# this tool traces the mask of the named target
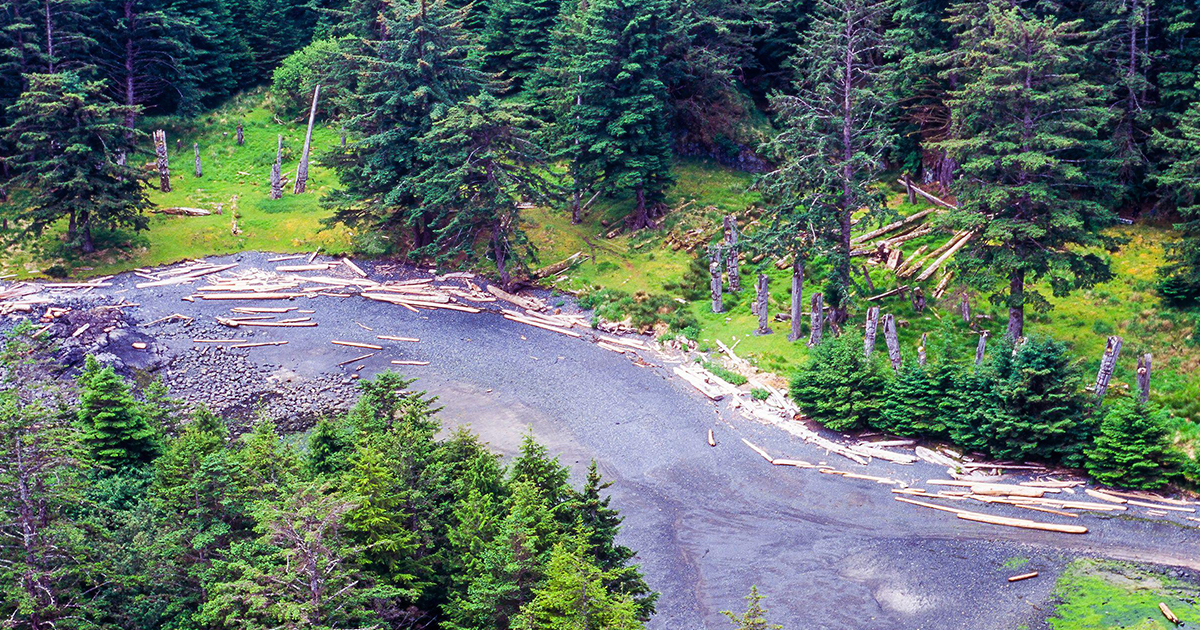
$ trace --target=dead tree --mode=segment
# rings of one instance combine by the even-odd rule
[[[1144,404],[1148,401],[1150,384],[1152,355],[1147,353],[1139,357],[1137,368],[1137,383],[1139,390],[1139,401]]]
[[[759,323],[756,333],[759,335],[767,335],[773,332],[769,327],[769,279],[765,274],[759,273],[756,286],[756,299]]]
[[[866,318],[866,322],[864,338],[864,356],[869,358],[873,351],[875,346],[880,311],[879,307],[873,306],[868,308]]]
[[[901,364],[901,356],[895,320],[893,314],[888,314],[883,317],[884,334],[890,362],[895,372],[899,372]]]
[[[738,243],[737,224],[733,215],[725,215],[724,220],[725,242],[725,265],[728,278],[730,292],[740,292],[740,280]]]
[[[152,133],[152,138],[155,146],[156,164],[160,179],[160,190],[164,192],[171,192],[169,165],[169,161],[164,130],[157,130]]]
[[[196,178],[201,178],[203,175],[201,159],[198,143],[194,143],[194,174]]]
[[[721,270],[721,252],[719,247],[710,247],[710,260],[709,264],[712,307],[713,313],[720,313],[724,312],[723,305]]]
[[[320,85],[315,86],[305,139],[299,164],[297,165],[296,178],[294,185],[294,194],[299,194],[304,193],[308,177],[309,165],[309,157],[311,146],[311,139],[315,118],[315,113],[318,100]]]
[[[1106,347],[1102,358],[1095,385],[1094,390],[1098,400],[1102,400],[1107,390],[1118,359],[1123,339],[1119,336],[1109,336],[1107,340]]]
[[[927,360],[926,349],[927,333],[923,333],[918,348],[918,363],[921,367],[925,367]]]
[[[821,343],[823,334],[824,315],[823,296],[822,292],[817,292],[812,295],[810,306],[810,338],[807,344],[811,347],[815,347]]]
[[[282,195],[281,153],[282,149],[282,135],[277,135],[277,152],[275,161],[273,165],[270,177],[270,191],[269,195],[270,199],[280,199]]]
[[[239,147],[244,145],[244,135],[243,126],[240,122],[236,128],[236,143]]]
[[[802,335],[801,325],[803,280],[803,258],[798,254],[793,257],[791,285],[791,319],[788,340],[794,342],[800,339]]]
[[[981,334],[977,347],[975,360],[975,364],[978,366],[982,364],[986,347],[987,339],[989,335],[988,331],[984,330]]]

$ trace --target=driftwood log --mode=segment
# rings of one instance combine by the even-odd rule
[[[1147,402],[1149,395],[1152,354],[1146,353],[1139,357],[1137,368],[1137,382],[1139,390],[1139,400],[1143,403]]]
[[[721,277],[721,252],[719,247],[710,247],[710,254],[709,270],[710,274],[710,286],[712,306],[713,313],[720,313],[724,311],[723,306],[722,284]]]
[[[311,147],[311,138],[313,130],[316,109],[319,95],[320,85],[315,86],[310,112],[306,134],[301,156],[300,161],[297,167],[296,178],[294,185],[294,194],[300,194],[305,192],[309,171],[309,158]]]
[[[170,192],[171,190],[169,167],[169,161],[164,131],[160,129],[153,132],[152,137],[154,143],[156,159],[156,168],[159,174],[160,180],[160,190],[164,192]]]
[[[790,325],[790,332],[787,340],[794,342],[800,339],[802,335],[801,325],[803,282],[803,264],[801,256],[795,255],[792,262]]]
[[[809,347],[814,347],[820,344],[823,336],[823,325],[825,320],[823,310],[823,294],[819,291],[814,293],[811,299],[810,310],[810,337],[808,343]]]
[[[901,365],[901,356],[895,320],[894,316],[890,313],[883,316],[884,335],[890,361],[894,371],[899,372]]]
[[[1123,339],[1119,336],[1109,336],[1107,340],[1106,346],[1098,372],[1094,392],[1098,399],[1102,400],[1108,388],[1111,378],[1116,366]]]
[[[875,346],[880,311],[879,307],[873,306],[868,308],[866,319],[864,338],[864,356],[869,358],[873,351]]]
[[[759,324],[756,334],[760,335],[767,335],[773,332],[769,327],[769,280],[767,276],[760,272],[757,279],[756,288],[756,299]]]

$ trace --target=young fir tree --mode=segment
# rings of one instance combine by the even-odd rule
[[[745,598],[748,602],[746,612],[738,615],[728,611],[721,612],[733,622],[737,630],[782,630],[783,626],[769,623],[766,619],[767,609],[763,607],[761,602],[764,597],[759,593],[756,585],[752,585],[750,592]]]
[[[496,266],[501,285],[511,289],[513,268],[524,268],[533,251],[522,229],[519,209],[523,203],[545,204],[554,196],[555,188],[546,175],[547,155],[538,144],[534,132],[539,125],[527,112],[527,107],[517,101],[502,101],[489,94],[466,99],[450,108],[435,120],[429,133],[419,139],[429,167],[417,178],[416,193],[424,202],[424,210],[438,227],[433,242],[418,252],[442,260],[476,257],[478,235],[486,235],[489,244],[486,251]]]
[[[450,107],[495,86],[493,79],[479,68],[478,48],[462,26],[462,11],[451,10],[440,0],[401,0],[379,13],[379,39],[364,39],[359,50],[347,56],[349,62],[344,71],[358,73],[356,91],[346,95],[347,126],[359,139],[344,149],[335,149],[322,159],[338,171],[341,186],[324,201],[335,210],[333,222],[361,227],[364,233],[376,235],[367,247],[381,253],[394,246],[386,242],[400,228],[411,230],[415,249],[433,244],[436,224],[417,193],[418,176],[430,166],[419,140],[431,131],[433,118]]]
[[[582,51],[567,78],[574,86],[574,103],[566,122],[573,129],[567,141],[572,160],[578,164],[571,169],[577,179],[572,184],[581,191],[596,187],[608,193],[630,192],[634,199],[634,209],[626,222],[631,229],[653,227],[667,188],[672,182],[671,168],[672,156],[670,131],[667,122],[665,86],[661,77],[662,47],[667,28],[665,0],[595,0],[587,3],[580,38]]]
[[[67,240],[85,253],[95,252],[93,229],[125,227],[143,230],[148,222],[142,213],[151,206],[145,190],[146,175],[143,170],[120,162],[120,157],[134,154],[136,141],[124,126],[129,108],[112,103],[104,96],[102,83],[85,81],[73,73],[25,75],[30,85],[10,110],[11,124],[2,131],[16,153],[4,160],[15,173],[14,185],[29,190],[29,198],[18,218],[34,236],[65,217],[68,221]]]
[[[417,544],[417,535],[408,529],[408,498],[387,456],[380,450],[366,441],[358,447],[351,461],[350,468],[341,480],[345,496],[355,504],[345,515],[344,524],[348,537],[363,548],[362,561],[365,567],[383,577],[388,584],[405,589],[404,598],[411,600],[419,596],[421,586],[414,583],[421,569],[411,566]]]
[[[1170,414],[1152,404],[1143,404],[1130,397],[1117,403],[1108,409],[1095,438],[1094,444],[1087,453],[1086,468],[1089,474],[1102,483],[1119,487],[1146,489],[1160,488],[1179,475],[1183,456],[1173,447],[1172,432],[1168,425]]]
[[[103,466],[116,470],[143,465],[153,460],[158,453],[157,432],[150,426],[124,380],[114,372],[111,367],[99,368],[95,358],[89,355],[87,361],[89,376],[79,382],[80,394],[78,420],[82,429],[82,441],[91,450],[93,459]]]
[[[1157,13],[1159,17],[1151,22],[1152,39],[1156,44],[1155,74],[1154,78],[1157,100],[1155,127],[1160,129],[1170,124],[1174,117],[1180,115],[1194,103],[1200,100],[1200,88],[1197,81],[1200,76],[1197,72],[1200,58],[1200,6],[1190,2],[1163,2]]]
[[[950,0],[911,0],[897,4],[890,35],[894,44],[891,57],[896,65],[894,89],[896,101],[899,105],[894,124],[897,146],[889,160],[898,163],[905,172],[920,176],[922,182],[936,184],[948,189],[954,175],[954,164],[933,143],[944,138],[949,122],[949,113],[944,99],[950,83],[938,73],[939,66],[951,51],[953,44],[951,33],[945,18]]]
[[[796,372],[791,383],[791,395],[803,412],[832,430],[848,430],[864,428],[873,422],[878,414],[886,382],[878,363],[864,357],[862,336],[854,334],[845,334],[816,347],[802,366]]]
[[[512,81],[512,86],[518,90],[527,85],[545,63],[552,49],[552,37],[559,17],[561,2],[557,0],[492,0],[487,7],[488,11],[481,37],[484,48],[485,63],[488,70],[500,74]]]
[[[959,18],[986,10],[981,20],[959,20],[959,28],[974,28],[967,48],[959,51],[952,71],[962,85],[948,96],[953,125],[951,137],[939,145],[960,165],[961,175],[954,186],[959,208],[950,212],[951,225],[974,236],[956,262],[983,285],[1008,284],[997,296],[1009,307],[1007,336],[1014,341],[1024,335],[1024,314],[1027,303],[1039,309],[1050,308],[1044,297],[1026,285],[1035,280],[1046,279],[1056,295],[1064,295],[1075,288],[1092,285],[1109,277],[1106,260],[1072,245],[1099,245],[1105,242],[1098,230],[1111,222],[1113,214],[1094,199],[1091,173],[1104,165],[1080,162],[1079,156],[1106,154],[1095,134],[1107,118],[1100,87],[1075,72],[1078,57],[1086,53],[1073,22],[1062,23],[1054,17],[1035,17],[1022,7],[999,0],[974,0],[956,6]]]
[[[1173,131],[1156,131],[1153,143],[1168,156],[1167,165],[1156,173],[1155,179],[1164,197],[1173,201],[1181,220],[1175,227],[1179,235],[1167,244],[1167,263],[1160,271],[1160,291],[1166,300],[1179,304],[1193,303],[1200,298],[1200,101],[1190,107],[1184,115],[1178,118]]]
[[[345,470],[349,462],[350,450],[354,441],[347,433],[346,428],[337,422],[323,417],[314,427],[309,437],[307,462],[309,470],[316,475],[332,475]]]
[[[793,62],[796,68],[796,96],[776,94],[770,101],[783,130],[765,149],[779,166],[765,177],[764,187],[782,202],[779,209],[801,215],[774,223],[774,228],[794,231],[807,227],[820,250],[827,254],[833,269],[826,288],[825,302],[833,308],[833,322],[845,322],[849,303],[852,214],[866,208],[869,214],[879,214],[885,203],[883,191],[874,186],[883,168],[883,153],[895,143],[887,120],[892,109],[892,65],[884,61],[891,45],[884,26],[894,10],[893,0],[820,0],[812,16],[812,21]],[[776,250],[775,255],[782,256],[793,252]]]
[[[930,368],[911,362],[906,362],[899,374],[889,381],[884,392],[876,428],[903,436],[916,436],[932,438],[947,437],[946,417],[941,407],[942,402],[953,388],[952,373],[937,367]]]
[[[586,628],[590,630],[640,630],[643,626],[638,617],[637,605],[626,595],[611,591],[607,585],[610,580],[600,568],[594,564],[588,553],[587,544],[581,540],[569,540],[555,545],[547,562],[545,579],[536,589],[532,600],[523,607],[511,626],[515,630],[539,630],[551,628]]]

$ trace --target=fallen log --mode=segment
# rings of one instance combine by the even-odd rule
[[[305,296],[301,293],[225,293],[223,294],[206,294],[198,296],[202,299],[207,300],[271,300],[290,299]]]
[[[753,450],[765,459],[769,463],[773,463],[774,459],[763,449],[755,445],[742,437],[742,441]]]
[[[156,208],[151,210],[152,213],[158,213],[171,215],[190,216],[208,216],[212,214],[211,211],[205,209],[188,207],[166,207],[162,208]]]
[[[854,245],[864,242],[921,220],[932,213],[936,212],[936,209],[931,208],[914,214],[852,239],[851,244]]]
[[[918,282],[922,282],[928,279],[945,261],[951,257],[969,241],[975,233],[972,231],[967,231],[951,246],[915,279]]]
[[[602,348],[616,353],[623,354],[627,353],[627,349],[619,346],[612,345],[602,341],[598,341],[597,345]]]
[[[800,468],[816,468],[816,466],[808,462],[802,460],[784,459],[776,459],[772,460],[772,465],[785,466],[790,466]]]
[[[903,285],[901,286],[870,297],[866,298],[867,301],[875,301],[887,297],[898,294],[908,289],[909,285]]]
[[[79,336],[89,329],[90,329],[91,325],[90,323],[81,326],[74,331],[71,335],[72,338],[75,338]]]
[[[1017,518],[1005,517],[966,511],[962,511],[957,514],[958,519],[1018,528],[1072,534],[1084,534],[1088,532],[1088,528],[1080,525],[1063,525]]]
[[[707,435],[709,447],[715,447],[716,443],[713,430],[709,428]]]
[[[236,322],[236,327],[250,326],[253,327],[317,327],[317,322],[310,322]]]
[[[560,328],[529,318],[520,317],[505,313],[503,318],[513,321],[529,325],[543,329],[578,338],[583,337],[580,333]]]
[[[237,266],[237,262],[231,264],[215,266],[203,269],[193,270],[187,272],[181,275],[161,280],[139,283],[134,286],[138,289],[165,286],[169,286],[177,284],[181,284],[200,277],[230,269]]]
[[[1169,622],[1175,625],[1181,625],[1181,621],[1165,603],[1161,602],[1157,605],[1160,611]]]
[[[1194,513],[1196,512],[1195,508],[1158,504],[1131,499],[1126,502],[1129,505],[1160,510],[1164,510],[1178,512]]]
[[[232,348],[248,348],[268,346],[286,345],[289,341],[271,341],[269,342],[263,342],[247,343],[230,346]]]
[[[375,352],[364,354],[335,364],[339,367],[352,363],[356,362],[375,356]]]
[[[398,365],[417,366],[421,366],[428,365],[430,361],[406,360],[391,360],[390,364]]]
[[[1027,573],[1011,576],[1006,580],[1009,582],[1014,582],[1021,581],[1037,577],[1039,576],[1039,573],[1035,571]]]
[[[707,397],[715,401],[721,400],[724,396],[724,392],[719,391],[710,385],[701,377],[686,370],[678,366],[673,369],[674,373],[694,387]]]
[[[319,264],[286,265],[277,266],[275,269],[276,272],[293,272],[316,271],[328,270],[331,265],[324,263]]]
[[[282,314],[290,312],[297,309],[297,307],[234,307],[230,309],[233,312],[241,314],[252,314],[267,313]]]
[[[1106,493],[1114,496],[1145,501],[1151,501],[1164,503],[1172,505],[1186,506],[1191,505],[1197,505],[1197,503],[1184,500],[1172,499],[1153,494],[1138,493],[1112,490],[1105,490]]]
[[[898,180],[901,184],[906,185],[907,189],[912,191],[935,204],[950,209],[957,209],[957,206],[941,199],[921,189],[910,182],[906,184],[902,178]]]
[[[376,350],[381,350],[384,348],[378,345],[365,343],[335,340],[331,340],[330,343],[336,345],[360,348]]]
[[[419,338],[403,337],[387,335],[377,335],[376,339],[387,340],[405,342],[419,342]]]
[[[545,307],[540,302],[507,292],[494,285],[487,285],[487,291],[499,298],[503,299],[523,308],[534,310],[541,310]]]
[[[363,278],[367,278],[367,273],[359,267],[348,258],[343,258],[341,262],[346,266],[354,273],[359,276]]]
[[[1126,499],[1114,496],[1101,491],[1096,490],[1089,488],[1085,488],[1084,491],[1088,496],[1112,503],[1121,504],[1126,503]]]
[[[291,255],[269,258],[266,262],[272,263],[298,259],[305,258],[308,254],[298,254],[294,255]]]
[[[558,262],[537,270],[532,273],[534,278],[544,278],[548,276],[557,274],[571,267],[582,254],[582,251],[578,251],[560,262]]]
[[[193,339],[192,342],[195,343],[244,343],[247,341],[244,339]]]

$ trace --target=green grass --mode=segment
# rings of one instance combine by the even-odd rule
[[[1164,618],[1158,607],[1159,602],[1165,603],[1184,623],[1185,629],[1200,624],[1200,608],[1194,603],[1200,595],[1200,586],[1141,570],[1127,564],[1093,560],[1075,560],[1057,580],[1054,593],[1058,603],[1047,623],[1052,630],[1096,630],[1120,628],[1143,630],[1165,630],[1176,628]]]

